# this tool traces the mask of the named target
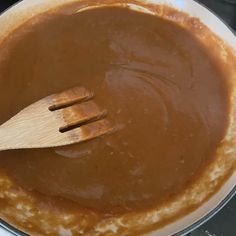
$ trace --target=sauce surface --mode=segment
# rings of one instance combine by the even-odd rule
[[[171,22],[155,17],[120,8],[111,8],[97,9],[76,13],[73,8],[66,6],[57,11],[39,16],[19,28],[7,38],[0,48],[0,84],[1,90],[0,109],[0,121],[4,122],[26,106],[50,94],[80,85],[93,92],[97,103],[108,111],[108,117],[119,129],[116,133],[76,145],[52,149],[7,151],[0,153],[0,168],[4,169],[21,186],[29,191],[43,201],[48,198],[59,206],[67,208],[74,207],[90,209],[104,213],[122,213],[150,208],[158,205],[179,193],[189,185],[200,172],[214,157],[217,146],[222,138],[227,124],[228,100],[224,79],[209,51],[199,43],[191,33]]]

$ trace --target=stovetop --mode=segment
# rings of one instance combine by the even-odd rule
[[[227,205],[218,213],[212,218],[197,229],[187,235],[190,236],[236,236],[236,194]],[[214,12],[219,16],[236,32],[236,0],[197,0],[206,6]],[[0,12],[4,10],[8,7],[18,1],[15,0],[0,0]]]

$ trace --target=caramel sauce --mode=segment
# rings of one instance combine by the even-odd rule
[[[124,8],[112,7],[75,13],[72,7],[66,6],[57,11],[39,16],[15,30],[0,46],[0,85],[1,89],[0,112],[0,121],[4,122],[23,108],[45,96],[71,87],[80,85],[94,92],[98,104],[108,111],[108,118],[117,126],[117,132],[106,136],[76,145],[52,149],[7,151],[0,153],[0,165],[17,184],[31,193],[41,201],[50,202],[54,207],[66,209],[88,209],[106,216],[149,209],[182,192],[214,158],[216,149],[224,135],[227,123],[228,105],[227,89],[220,69],[208,50],[200,43],[192,33],[174,23],[161,18],[132,11]]]

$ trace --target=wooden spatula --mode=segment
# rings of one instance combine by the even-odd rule
[[[2,125],[0,127],[0,150],[36,148],[40,148],[62,146],[80,142],[94,138],[109,133],[114,129],[106,118],[106,111],[99,108],[93,100],[93,94],[82,87],[76,87],[58,94],[51,95],[38,101],[24,109]]]

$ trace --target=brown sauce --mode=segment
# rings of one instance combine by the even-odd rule
[[[0,153],[0,168],[4,169],[22,187],[26,189],[43,201],[49,198],[59,207],[68,208],[76,206],[83,209],[87,208],[104,213],[114,214],[147,209],[162,203],[169,198],[182,192],[214,157],[216,149],[223,136],[227,122],[228,105],[227,92],[220,69],[208,50],[200,44],[192,34],[175,24],[166,20],[120,8],[95,9],[75,14],[71,7],[65,7],[57,11],[39,16],[16,30],[2,43],[0,50],[0,121],[4,122],[26,106],[50,94],[80,85],[95,93],[97,103],[109,111],[108,118],[120,128],[116,133],[76,145],[52,149],[8,151]]]

